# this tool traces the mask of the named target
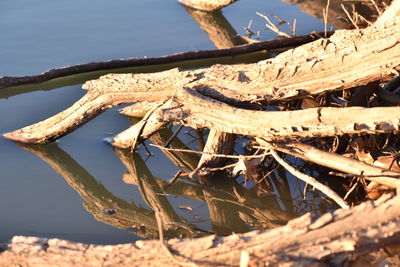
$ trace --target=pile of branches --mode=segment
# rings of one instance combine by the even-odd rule
[[[272,170],[263,167],[275,167],[277,162],[295,176],[322,192],[343,208],[349,208],[348,196],[357,191],[358,196],[376,199],[386,192],[400,188],[400,171],[398,161],[400,122],[400,98],[397,93],[400,89],[400,0],[394,0],[391,5],[374,24],[364,29],[336,31],[331,37],[312,35],[300,39],[310,42],[291,48],[285,47],[286,52],[266,51],[270,58],[253,64],[219,65],[197,70],[174,69],[156,73],[130,74],[109,74],[83,84],[88,93],[69,108],[45,120],[4,135],[8,139],[24,143],[47,143],[68,134],[99,114],[117,105],[128,103],[136,103],[121,110],[122,114],[133,117],[141,116],[141,120],[128,129],[114,137],[113,146],[135,150],[138,144],[169,124],[176,124],[197,129],[209,129],[207,142],[202,146],[201,158],[197,166],[187,174],[194,179],[204,177],[219,171],[227,171],[234,176],[241,172],[247,178],[257,181]],[[301,172],[288,161],[290,156],[330,168],[330,173],[345,181],[345,193],[336,191],[311,176],[309,172]],[[390,217],[390,225],[397,228],[381,234],[386,238],[384,243],[380,242],[377,248],[398,241],[397,198],[380,213],[381,218],[374,217],[374,227],[389,225],[385,216]],[[348,213],[327,213],[318,222],[318,228],[335,221],[336,217],[345,218],[352,212],[356,214],[348,230],[363,218],[362,205]],[[248,138],[245,155],[232,155],[239,136]],[[338,241],[347,240],[348,234],[332,238],[341,253],[349,248]],[[359,238],[351,244],[351,249],[357,248],[363,242],[380,238]],[[312,230],[309,221],[304,232]],[[341,225],[331,233],[343,230]],[[158,147],[164,150],[169,150],[167,145]],[[318,246],[313,235],[311,243]],[[359,230],[361,234],[369,231]],[[289,248],[285,242],[282,247]]]
[[[210,132],[198,167],[191,173],[192,177],[207,175],[211,171],[225,169],[227,154],[232,153],[237,135],[250,137],[257,155],[240,157],[238,162],[244,166],[239,170],[250,176],[247,166],[255,167],[270,155],[290,172],[335,200],[342,207],[348,207],[347,203],[336,193],[313,178],[293,168],[279,156],[278,151],[339,171],[338,175],[353,178],[357,183],[352,182],[350,192],[360,183],[372,198],[378,197],[383,191],[398,189],[400,172],[392,169],[397,159],[398,144],[396,135],[399,131],[400,111],[396,105],[400,103],[396,91],[400,86],[398,75],[400,68],[400,21],[398,17],[399,0],[395,0],[390,7],[375,24],[363,29],[338,31],[329,38],[323,38],[288,50],[272,58],[252,64],[224,65],[215,65],[209,68],[197,70],[174,69],[157,73],[137,74],[110,74],[84,84],[87,94],[68,109],[46,120],[4,135],[8,139],[26,143],[47,143],[65,135],[109,108],[123,103],[136,102],[133,106],[123,109],[122,113],[129,116],[137,116],[138,111],[144,114],[143,119],[114,138],[113,146],[136,149],[137,144],[168,124],[177,124],[198,128],[209,128]],[[383,154],[391,154],[391,163],[382,166]]]

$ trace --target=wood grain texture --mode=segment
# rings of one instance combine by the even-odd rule
[[[9,249],[0,254],[0,266],[7,266],[99,266],[239,266],[243,254],[247,255],[249,266],[312,266],[342,266],[357,257],[400,241],[400,212],[399,197],[392,198],[385,196],[376,202],[367,202],[348,210],[339,210],[327,213],[317,219],[308,214],[291,221],[285,226],[268,231],[257,231],[225,237],[210,236],[196,239],[174,239],[167,242],[168,249],[158,241],[138,241],[133,244],[125,244],[109,246],[81,244],[63,240],[32,237],[14,237],[9,244]]]

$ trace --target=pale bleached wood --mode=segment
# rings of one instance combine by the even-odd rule
[[[397,19],[400,15],[400,0],[393,0],[391,3],[390,8],[387,9],[382,15],[378,17],[377,21],[375,23],[376,25],[383,24],[390,24],[392,21]]]
[[[113,146],[123,148],[130,148],[133,150],[135,150],[140,141],[149,137],[154,133],[161,129],[169,122],[163,121],[159,113],[156,111],[166,105],[163,103],[159,103],[151,108],[150,110],[146,112],[145,116],[138,122],[133,125],[113,138],[113,143],[112,141]]]
[[[32,237],[15,237],[11,240],[8,251],[0,253],[0,266],[12,266],[16,265],[29,266],[146,266],[239,266],[241,257],[244,251],[249,255],[249,266],[278,266],[278,264],[286,266],[323,266],[329,265],[336,266],[344,266],[356,257],[399,242],[400,238],[400,212],[399,197],[392,198],[385,196],[376,202],[367,202],[348,210],[338,210],[334,212],[329,212],[318,218],[312,218],[311,213],[291,221],[285,226],[268,231],[256,231],[224,237],[211,236],[197,239],[174,239],[167,242],[168,250],[158,241],[138,241],[133,244],[126,244],[110,246],[90,245],[70,242],[63,240]]]
[[[165,100],[172,96],[173,91],[170,89],[177,85],[189,83],[197,78],[189,73],[181,72],[177,69],[173,69],[168,71],[150,74],[128,74],[104,76],[100,79],[103,83],[103,86],[96,89],[91,88],[99,81],[88,82],[85,87],[89,92],[69,108],[45,120],[38,123],[4,135],[5,138],[25,143],[44,143],[49,142],[61,137],[79,127],[102,112],[114,106],[124,103],[142,101],[157,102],[161,100]],[[124,84],[124,86],[119,85]]]
[[[298,143],[293,143],[289,144],[274,144],[273,147],[277,150],[308,161],[340,171],[351,174],[360,175],[365,178],[365,179],[383,184],[395,189],[400,188],[400,172],[388,169],[347,157],[335,153],[323,151],[309,145]],[[266,145],[266,149],[271,146],[262,139],[258,139],[259,142]]]
[[[270,152],[277,162],[282,165],[285,169],[293,175],[305,182],[307,184],[315,188],[320,191],[333,200],[342,208],[348,209],[349,205],[335,192],[329,187],[319,182],[314,178],[297,170],[282,159],[275,150],[271,150]]]
[[[197,174],[201,176],[209,175],[213,172],[208,171],[200,170],[204,168],[212,168],[217,168],[225,166],[228,159],[226,158],[213,156],[213,154],[232,154],[234,150],[235,140],[236,142],[236,136],[222,131],[211,129],[208,135],[207,141],[203,150],[202,151],[210,154],[202,154],[197,166],[198,170],[197,169]]]
[[[400,107],[379,107],[373,108],[355,107],[343,108],[323,107],[289,111],[258,111],[239,108],[209,98],[189,88],[182,88],[175,93],[174,101],[167,102],[154,113],[154,124],[149,120],[143,131],[143,136],[150,136],[161,122],[177,123],[196,128],[208,128],[219,131],[262,138],[272,141],[287,137],[315,137],[362,133],[398,133],[400,128]],[[116,145],[120,147],[130,147],[136,135],[130,135],[131,130],[136,134],[133,128],[139,127],[133,126],[129,129],[116,137]]]
[[[285,111],[258,111],[239,108],[214,100],[199,93],[189,88],[183,88],[175,93],[174,102],[171,102],[170,107],[159,110],[164,121],[180,123],[195,128],[208,128],[238,134],[256,137],[260,137],[271,140],[287,137],[312,137],[329,136],[354,133],[397,133],[399,129],[400,108],[396,107],[388,107],[366,108],[361,107],[339,108],[328,107],[312,108],[303,110]]]
[[[391,75],[393,68],[399,67],[400,61],[400,17],[390,25],[381,25],[368,28],[364,30],[344,31],[338,31],[331,38],[316,41],[285,52],[274,58],[254,64],[240,65],[216,65],[208,69],[193,71],[172,70],[165,72],[149,74],[106,75],[100,79],[85,83],[85,88],[91,92],[82,98],[76,105],[57,115],[37,124],[6,134],[5,137],[17,141],[42,143],[50,141],[66,134],[91,118],[106,108],[122,103],[140,101],[162,101],[172,95],[172,88],[178,88],[184,86],[194,88],[203,94],[230,103],[241,101],[255,101],[261,99],[280,99],[297,96],[305,93],[318,93],[328,90],[335,90],[348,88],[367,83]]]
[[[233,47],[238,45],[243,44],[243,40],[237,38],[237,33],[220,11],[216,12],[206,12],[189,8],[185,9],[197,23],[202,30],[206,32],[210,39],[216,47],[220,49]],[[204,168],[217,168],[225,166],[227,159],[225,158],[210,156],[213,154],[233,154],[236,136],[222,131],[217,131],[213,129],[210,129],[205,146],[203,151],[211,154],[203,154],[202,155],[195,172],[191,176],[192,178],[212,175],[214,173],[209,171],[204,171]],[[190,0],[180,0],[181,3],[185,2],[189,2],[197,4],[201,3],[209,5],[212,4],[217,4],[223,6],[235,1],[235,0],[216,1]],[[210,207],[210,215],[212,222],[214,217]],[[223,225],[228,220],[222,222]],[[215,206],[209,204],[209,207]]]

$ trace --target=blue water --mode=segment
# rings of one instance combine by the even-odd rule
[[[48,69],[81,63],[131,57],[158,56],[184,51],[215,48],[213,44],[181,5],[174,0],[157,0],[135,1],[120,0],[108,1],[103,0],[93,1],[82,0],[56,1],[1,0],[0,5],[0,75],[16,76],[37,74]],[[110,244],[128,242],[138,239],[137,235],[96,220],[84,207],[82,197],[51,167],[35,155],[0,137],[0,243],[7,242],[13,235],[31,235],[62,238],[83,242]],[[126,184],[121,180],[126,169],[105,139],[129,127],[131,123],[114,109],[103,114],[80,129],[58,141],[58,146],[66,152],[101,184],[117,197],[127,202],[133,202],[138,206],[148,208],[136,186]],[[81,85],[71,85],[47,91],[35,90],[20,95],[18,87],[11,90],[0,90],[0,133],[8,132],[46,118],[68,107],[84,94]],[[323,22],[300,12],[296,6],[277,1],[242,0],[224,9],[223,14],[239,34],[245,34],[244,27],[253,19],[253,29],[261,31],[260,40],[276,38],[275,34],[263,29],[264,21],[254,13],[267,11],[290,21],[297,17],[297,35],[323,29]],[[159,156],[150,158],[147,162],[154,176],[169,180],[178,169],[154,148],[151,149]],[[211,228],[206,207],[200,203],[185,199],[169,197],[170,202],[180,216],[191,218],[191,214],[176,208],[179,204],[197,206],[197,211],[204,220],[199,226],[205,228]],[[147,154],[141,146],[139,151],[145,159]]]

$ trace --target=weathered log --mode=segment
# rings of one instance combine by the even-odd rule
[[[242,101],[274,100],[331,90],[346,89],[390,76],[394,68],[400,68],[400,19],[398,18],[389,25],[382,25],[370,27],[364,30],[338,31],[331,38],[313,42],[285,52],[274,58],[254,64],[228,66],[224,65],[216,65],[206,70],[186,71],[173,70],[154,74],[118,75],[108,75],[94,81],[87,82],[84,87],[89,90],[89,94],[85,96],[71,108],[45,121],[39,123],[5,135],[6,138],[22,142],[47,142],[55,139],[67,133],[108,107],[122,103],[140,101],[163,101],[173,95],[171,88],[178,88],[184,86],[194,88],[201,93],[226,102],[232,103]],[[230,124],[227,131],[233,131]]]
[[[334,212],[327,213],[319,218],[312,218],[311,214],[307,214],[297,219],[290,221],[286,226],[269,231],[257,231],[226,237],[211,236],[197,239],[178,239],[170,240],[164,245],[158,241],[138,241],[134,244],[128,244],[109,246],[91,245],[69,242],[64,240],[17,236],[12,239],[6,251],[0,253],[0,265],[5,266],[21,265],[26,266],[144,266],[240,266],[262,266],[284,265],[289,266],[314,266],[342,266],[349,263],[356,258],[389,245],[400,242],[400,213],[399,196],[391,199],[386,196],[375,202],[370,201],[348,210],[338,210]]]
[[[172,122],[179,123],[196,128],[206,127],[211,129],[255,137],[260,137],[266,140],[278,140],[284,137],[311,137],[330,136],[355,133],[399,133],[399,121],[400,111],[399,107],[388,107],[366,108],[361,107],[339,108],[315,108],[303,110],[287,111],[258,111],[236,108],[221,102],[206,97],[188,88],[184,88],[175,95],[174,100],[166,103],[157,110],[157,118],[164,122]],[[126,135],[123,143],[119,143],[118,146],[132,143],[132,137]],[[146,131],[146,136],[151,134],[152,125],[148,122],[145,127]],[[161,123],[157,119],[156,124]]]
[[[129,72],[125,68],[162,66],[167,66],[163,69],[169,68],[173,68],[175,64],[181,65],[185,62],[197,60],[206,60],[207,62],[200,64],[201,66],[214,64],[226,57],[232,58],[236,56],[249,54],[260,51],[296,46],[311,42],[325,35],[322,33],[314,33],[309,35],[289,38],[264,41],[230,48],[209,50],[203,50],[183,52],[159,57],[135,58],[129,58],[113,60],[101,62],[94,62],[74,65],[48,70],[40,74],[28,76],[22,76],[18,77],[10,76],[0,76],[0,89],[15,86],[29,84],[40,83],[59,78],[78,74],[105,71],[122,72],[119,70],[126,70],[123,72]],[[326,36],[330,36],[334,32],[328,32]],[[188,64],[188,68],[193,67],[193,64]],[[75,84],[85,82],[83,81],[77,81]],[[262,58],[266,53],[261,53]],[[209,60],[211,59],[217,59],[217,61]],[[150,69],[150,71],[155,71]]]
[[[122,80],[117,80],[112,77],[108,77],[110,84],[124,80],[130,84],[123,88],[114,88],[110,91],[97,89],[91,90],[83,97],[68,109],[32,127],[31,130],[25,129],[20,132],[22,135],[18,137],[19,142],[30,143],[45,143],[59,138],[80,126],[88,121],[92,118],[110,108],[119,104],[140,101],[145,101],[156,102],[162,99],[167,99],[172,96],[171,88],[180,83],[185,84],[197,78],[175,69],[165,72],[149,74],[135,74],[138,80],[128,81],[133,76],[128,74],[121,76]],[[39,135],[34,134],[36,128],[43,133]],[[12,137],[14,134],[9,134],[10,139],[17,140]],[[47,133],[42,128],[43,126],[48,128]],[[132,87],[137,88],[132,95]],[[18,134],[15,131],[15,138]]]
[[[398,119],[400,115],[400,109],[397,107],[388,107],[366,108],[361,107],[341,108],[335,108],[331,107],[323,108],[312,108],[304,110],[284,111],[258,111],[239,108],[214,100],[188,88],[183,88],[175,93],[174,101],[168,103],[158,110],[159,116],[163,118],[163,121],[172,122],[178,122],[194,128],[209,128],[227,132],[273,140],[286,137],[310,137],[331,136],[343,134],[358,133],[398,133],[400,124]]]

